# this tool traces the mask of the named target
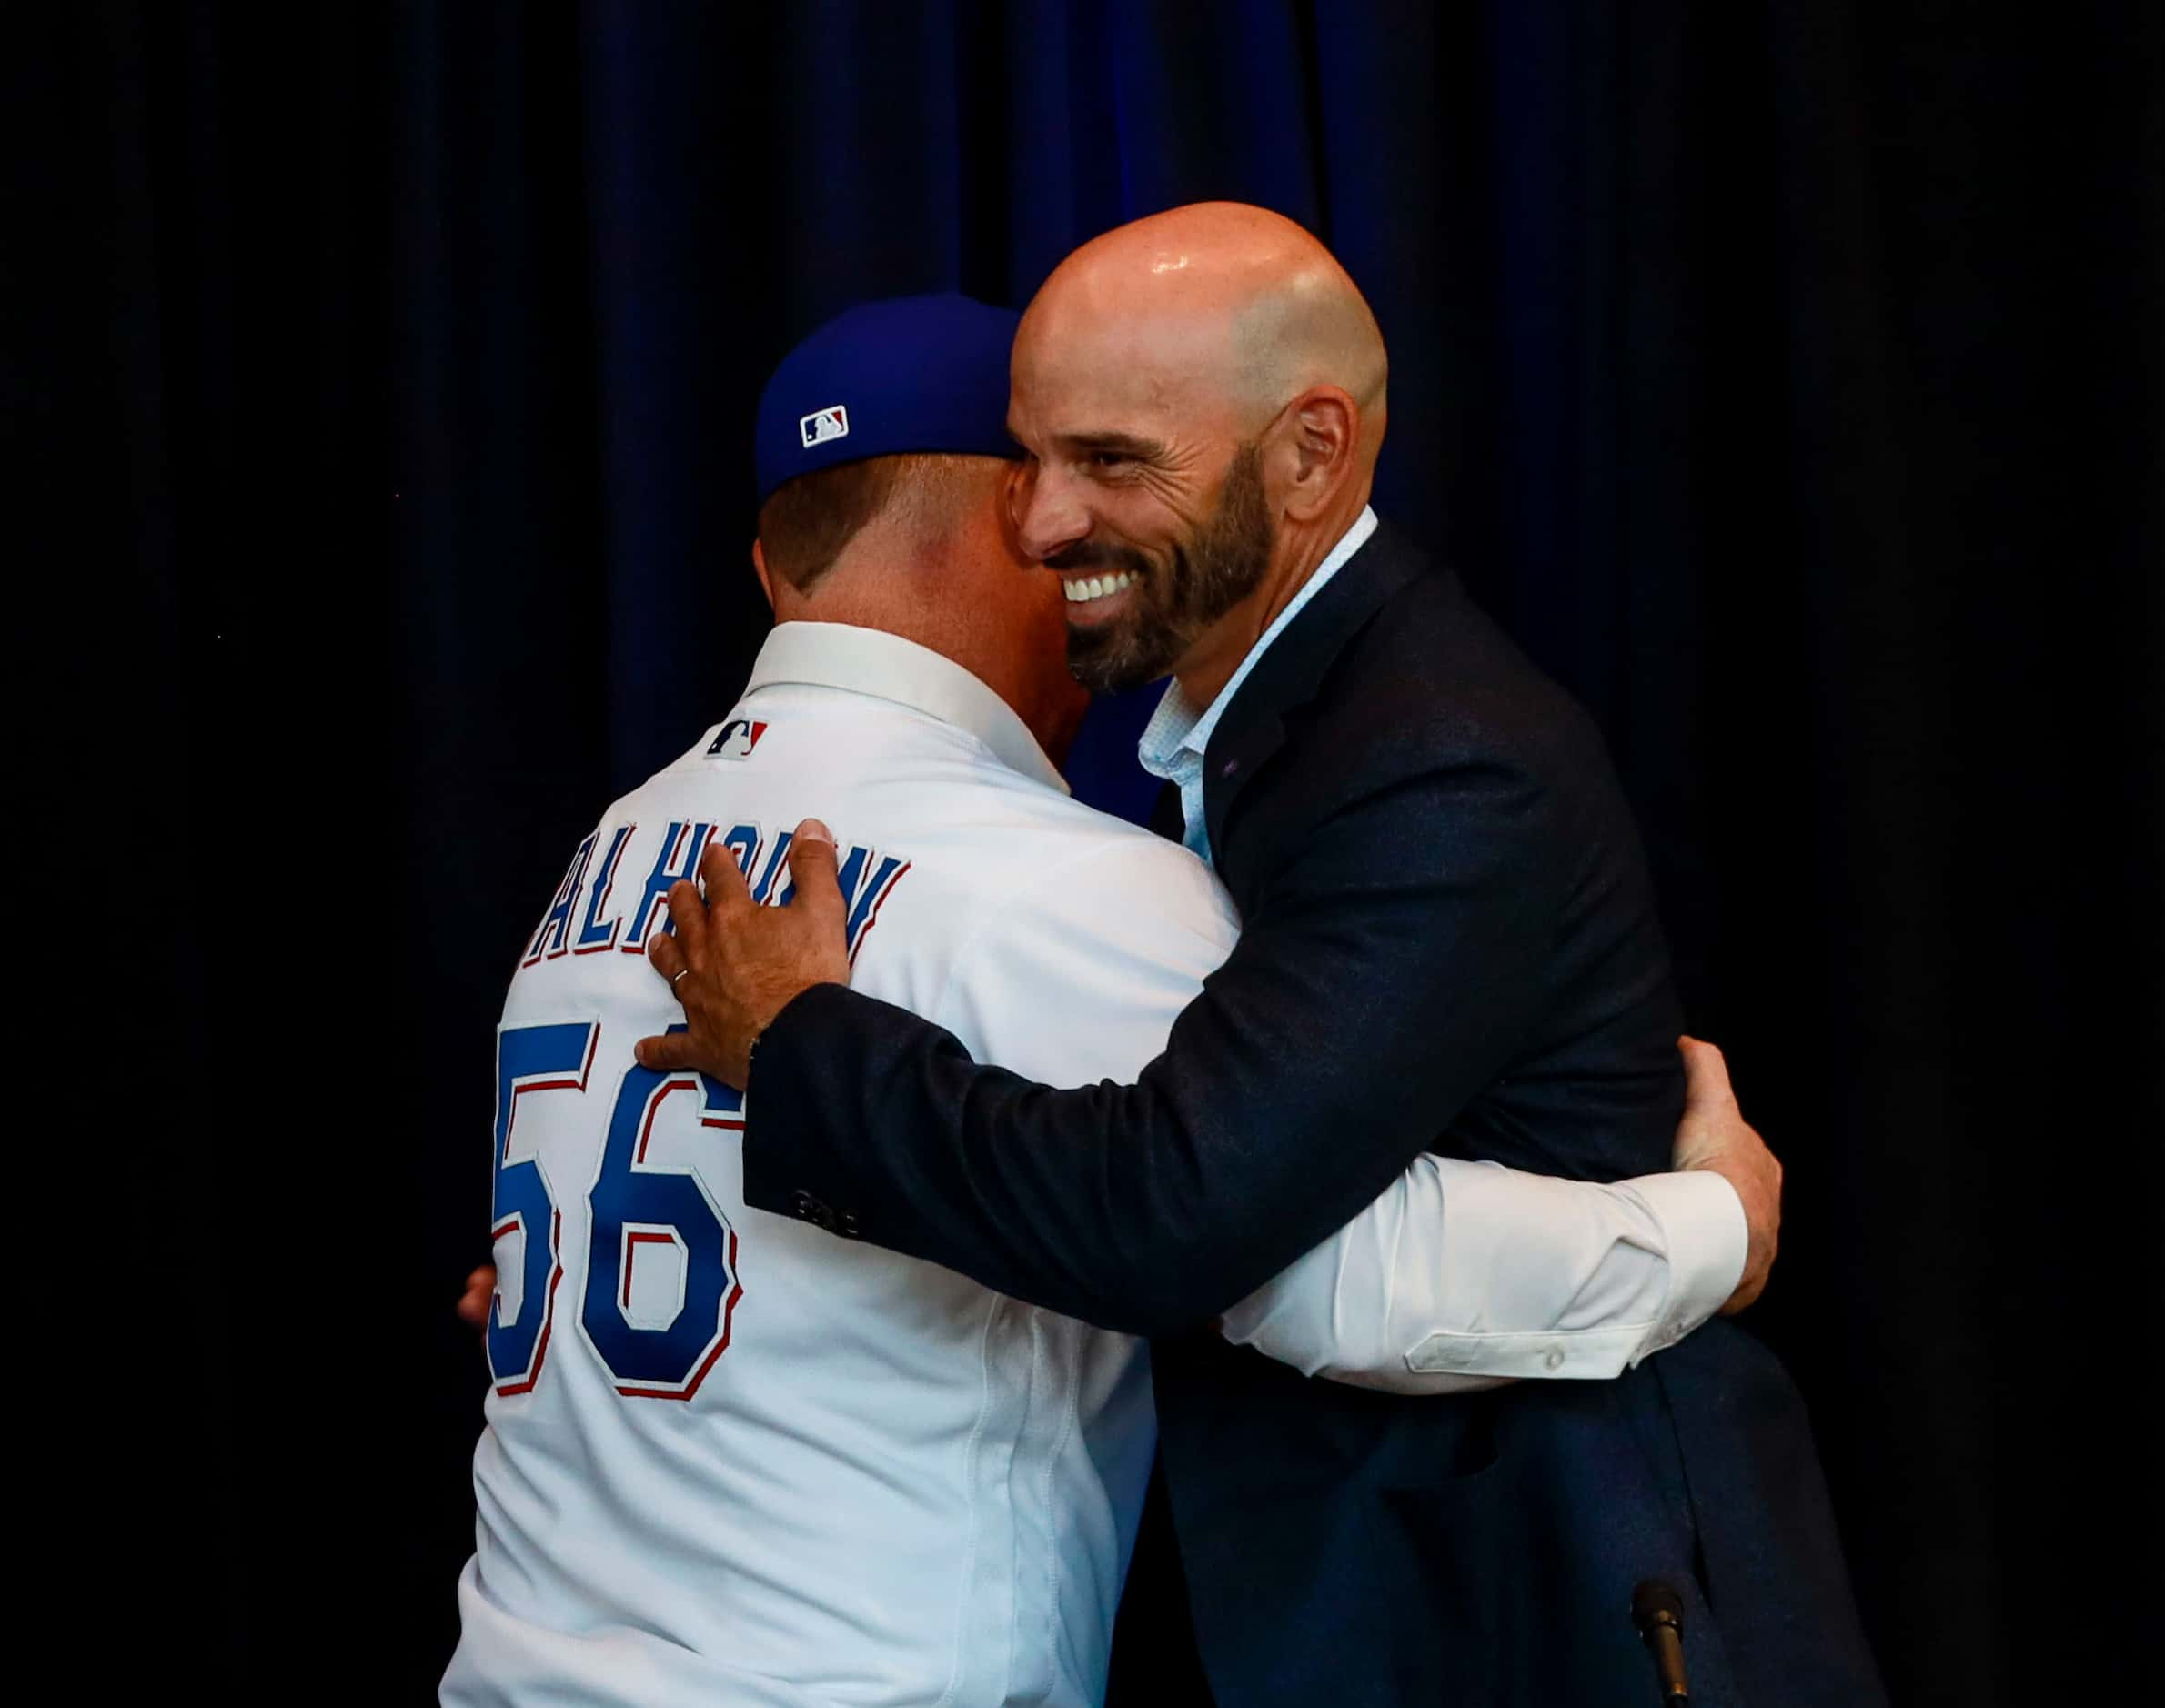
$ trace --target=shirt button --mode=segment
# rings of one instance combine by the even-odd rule
[[[1552,1372],[1559,1369],[1565,1361],[1565,1353],[1559,1349],[1552,1346],[1544,1352],[1542,1361],[1544,1368]]]

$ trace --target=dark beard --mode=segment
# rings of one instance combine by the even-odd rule
[[[1275,536],[1262,482],[1260,447],[1251,443],[1239,447],[1231,459],[1215,509],[1189,539],[1173,543],[1163,583],[1145,557],[1131,548],[1084,541],[1044,561],[1060,571],[1101,567],[1136,574],[1134,610],[1119,623],[1067,630],[1068,666],[1078,682],[1093,692],[1118,692],[1163,678],[1204,630],[1257,588],[1268,568]]]

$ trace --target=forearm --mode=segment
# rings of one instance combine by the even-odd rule
[[[1481,1163],[1424,1155],[1363,1213],[1224,1315],[1225,1335],[1313,1375],[1406,1394],[1450,1394],[1510,1379],[1606,1379],[1682,1337],[1718,1310],[1742,1270],[1747,1238],[1742,1209],[1730,1185],[1713,1173],[1667,1174],[1607,1185],[1549,1179]]]
[[[805,990],[769,1027],[750,1068],[744,1145],[746,1200],[758,1208],[803,1214],[805,1195],[824,1204],[838,1230],[953,1269],[999,1291],[1117,1331],[1165,1333],[1218,1316],[1366,1208],[1507,1065],[1534,1009],[1542,954],[1556,927],[1555,876],[1542,862],[1541,812],[1519,780],[1475,768],[1384,790],[1319,827],[1248,919],[1237,946],[1170,1024],[1153,1013],[1151,1045],[1100,1060],[1099,1075],[1147,1060],[1133,1081],[1062,1090],[973,1061],[953,1034],[915,1015],[834,985]],[[967,1035],[998,1046],[998,1017],[1042,1031],[1112,1030],[1153,958],[1146,942],[1115,941],[1123,897],[1113,884],[1082,914],[1063,892],[1029,897],[1036,930],[1006,932],[997,957],[974,948],[950,986],[973,992]],[[1380,876],[1363,866],[1384,845],[1409,850]],[[1059,937],[1070,952],[1039,954],[1021,981],[1028,944]],[[1463,820],[1463,839],[1434,839],[1435,822]]]
[[[1272,1221],[1263,1246],[1234,1217],[1173,1100],[1145,1073],[1140,1084],[1052,1090],[973,1061],[951,1035],[927,1020],[834,985],[802,994],[770,1026],[754,1058],[746,1109],[743,1186],[748,1204],[780,1214],[830,1216],[839,1231],[954,1269],[997,1291],[1116,1331],[1147,1335],[1176,1331],[1213,1318],[1285,1260],[1283,1221]],[[847,1064],[838,1069],[834,1040],[847,1039]],[[1302,1250],[1325,1229],[1299,1230]]]

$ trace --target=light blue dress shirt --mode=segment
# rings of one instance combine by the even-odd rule
[[[1146,771],[1179,787],[1184,822],[1183,844],[1206,862],[1212,862],[1204,809],[1204,759],[1209,738],[1246,678],[1274,642],[1376,529],[1377,518],[1372,507],[1367,507],[1254,646],[1209,707],[1198,715],[1187,701],[1176,679],[1168,682],[1165,692],[1139,740],[1138,759]]]

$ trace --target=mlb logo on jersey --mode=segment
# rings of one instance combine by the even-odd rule
[[[744,719],[734,719],[724,725],[706,750],[708,757],[739,760],[749,759],[769,727],[767,722]]]
[[[848,436],[850,430],[846,407],[838,405],[823,408],[801,417],[800,424],[803,447],[807,448]]]

